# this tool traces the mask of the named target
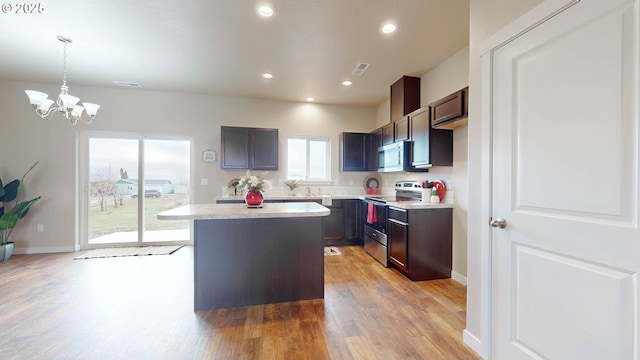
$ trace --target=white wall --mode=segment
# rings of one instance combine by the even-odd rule
[[[478,182],[481,176],[481,165],[482,157],[487,155],[481,153],[482,147],[480,117],[482,113],[481,70],[481,62],[478,48],[481,42],[489,37],[535,6],[543,0],[522,0],[518,1],[502,0],[470,0],[469,84],[470,88],[468,130],[468,172],[469,176],[468,193],[468,253],[467,278],[468,282],[467,291],[467,326],[464,336],[465,342],[486,358],[489,354],[490,342],[487,332],[490,322],[489,304],[482,304],[481,299],[481,292],[488,286],[481,280],[487,278],[491,274],[481,274],[484,267],[480,260],[480,240],[479,235],[482,222],[488,220],[479,218],[481,189]]]
[[[336,185],[347,185],[351,182],[364,194],[362,183],[368,173],[339,173],[339,151],[338,134],[343,131],[367,132],[375,128],[376,107],[339,106],[262,100],[128,89],[83,87],[70,84],[70,92],[84,100],[98,103],[102,105],[94,124],[73,126],[57,114],[49,123],[37,117],[29,105],[24,89],[42,90],[54,97],[58,92],[59,85],[0,81],[0,106],[3,110],[0,135],[0,174],[5,178],[19,177],[38,158],[41,163],[30,175],[26,182],[24,197],[42,195],[42,199],[30,212],[12,236],[18,253],[73,251],[79,239],[76,230],[80,216],[76,212],[76,200],[78,192],[76,146],[78,136],[82,131],[131,132],[153,135],[172,135],[192,138],[194,142],[193,164],[194,168],[193,190],[195,203],[206,203],[221,195],[221,187],[227,185],[230,179],[244,175],[244,171],[222,171],[218,161],[211,165],[200,160],[202,150],[210,148],[220,152],[220,125],[280,128],[280,171],[268,173],[277,185],[285,176],[285,151],[286,137],[292,135],[307,135],[330,136],[332,145],[332,176]],[[44,233],[36,233],[36,224],[44,224]],[[209,186],[199,185],[202,178],[209,178]]]

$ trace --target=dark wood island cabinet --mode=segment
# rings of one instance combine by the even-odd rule
[[[273,203],[258,209],[249,209],[241,204],[206,204],[185,206],[158,214],[159,220],[194,220],[194,311],[324,298],[324,284],[323,217],[329,215],[328,209],[314,202],[300,203]]]

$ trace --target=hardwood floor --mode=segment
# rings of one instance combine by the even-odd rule
[[[341,247],[342,255],[325,257],[325,299],[207,311],[193,312],[193,255],[191,247],[184,247],[172,255],[73,260],[74,254],[16,255],[7,263],[0,264],[0,359],[381,359],[481,359],[462,343],[462,331],[465,326],[465,287],[451,280],[412,282],[391,269],[385,269],[364,253],[360,246]]]

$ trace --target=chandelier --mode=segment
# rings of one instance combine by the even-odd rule
[[[63,67],[63,80],[60,93],[56,101],[49,99],[46,93],[30,90],[26,90],[25,92],[29,98],[30,103],[35,110],[36,114],[43,119],[50,120],[56,112],[60,113],[75,126],[79,120],[86,124],[90,124],[95,117],[100,105],[86,102],[81,103],[83,106],[77,104],[80,99],[67,93],[69,89],[66,83],[66,48],[67,44],[72,43],[71,39],[61,36],[56,38],[64,44]],[[85,111],[88,118],[82,116]]]

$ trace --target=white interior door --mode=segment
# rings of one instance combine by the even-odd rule
[[[492,359],[638,359],[638,274],[640,263],[638,135],[638,0],[582,0],[496,47],[484,56],[491,70],[492,167],[492,219],[505,219],[507,228],[491,227],[492,295]]]

